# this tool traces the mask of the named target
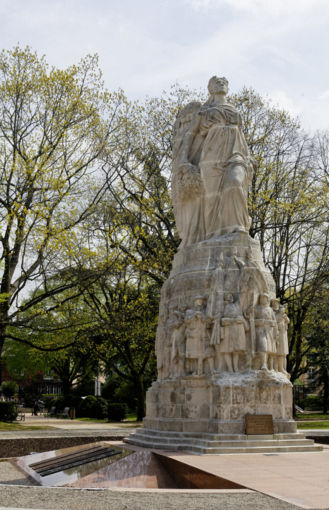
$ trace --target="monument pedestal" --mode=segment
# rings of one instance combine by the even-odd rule
[[[272,414],[275,433],[291,433],[296,432],[296,425],[292,417],[292,399],[291,384],[284,375],[272,371],[251,370],[243,373],[233,373],[215,374],[211,376],[189,376],[174,380],[156,381],[147,392],[147,414],[143,422],[144,428],[160,431],[172,431],[194,433],[227,434],[245,434],[245,414],[255,415]]]
[[[249,236],[248,189],[255,167],[242,132],[240,116],[234,107],[226,103],[227,82],[225,78],[212,77],[208,86],[210,96],[204,104],[193,102],[183,108],[174,125],[172,195],[177,228],[182,240],[181,246],[174,258],[171,273],[162,288],[155,348],[157,359],[158,379],[147,392],[146,413],[142,428],[126,440],[138,445],[212,453],[220,453],[229,449],[264,448],[266,452],[271,440],[273,448],[307,448],[311,445],[297,433],[292,414],[292,388],[286,368],[286,356],[288,352],[288,317],[276,297],[275,283],[264,263],[259,242]],[[261,445],[245,435],[245,418],[252,416],[257,429],[266,443]],[[264,414],[269,420],[271,428],[262,427],[261,418]]]

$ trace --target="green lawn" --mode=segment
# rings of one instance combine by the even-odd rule
[[[18,423],[14,422],[15,423],[1,422],[0,420],[0,430],[6,431],[17,430],[36,430],[51,429],[54,427],[46,426],[24,426]]]
[[[297,422],[297,428],[300,429],[329,429],[329,420],[323,421],[315,421],[311,420],[309,421]]]
[[[297,413],[296,418],[297,422],[299,420],[305,421],[306,420],[313,420],[320,421],[329,420],[329,414],[315,413],[305,414]]]
[[[107,419],[101,419],[84,417],[82,418],[76,418],[76,420],[80,421],[91,422],[104,423],[108,423]],[[125,419],[124,419],[122,423],[137,423],[137,418],[136,413],[129,413],[131,414],[127,414]]]

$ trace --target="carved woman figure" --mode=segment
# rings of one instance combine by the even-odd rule
[[[210,96],[206,103],[200,108],[198,115],[193,117],[192,122],[184,138],[181,150],[180,167],[191,172],[196,171],[195,163],[191,157],[191,150],[196,139],[203,138],[202,150],[199,162],[200,174],[205,189],[203,202],[205,229],[205,238],[235,232],[248,232],[250,223],[247,204],[248,186],[252,176],[253,168],[247,145],[241,129],[241,118],[235,107],[227,103],[228,80],[215,76],[210,79],[208,86]]]
[[[261,360],[261,369],[264,370],[270,369],[271,371],[274,367],[274,357],[276,354],[276,348],[278,337],[278,331],[276,319],[273,309],[270,306],[269,296],[266,294],[261,294],[259,297],[259,305],[255,307],[255,313],[254,315],[255,319],[256,341],[256,352],[259,353]]]
[[[249,329],[246,319],[243,317],[238,303],[234,303],[233,295],[229,293],[225,297],[224,303],[225,303],[223,316],[221,320],[221,342],[216,349],[219,359],[219,368],[222,370],[227,370],[230,372],[239,372],[239,358],[242,353],[246,352],[246,333]]]
[[[207,330],[206,316],[203,309],[204,297],[202,296],[197,296],[194,300],[194,308],[187,310],[185,314],[185,327],[186,347],[186,351],[185,355],[187,367],[187,372],[189,373],[201,375],[203,372],[203,363]]]

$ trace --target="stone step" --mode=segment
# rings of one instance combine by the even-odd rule
[[[248,447],[240,448],[242,447],[214,448],[200,448],[196,446],[185,450],[187,453],[212,454],[226,454],[249,453],[261,453],[270,454],[279,453],[302,452],[310,452],[321,451],[324,449],[318,445],[297,445],[295,446],[270,446],[252,447]]]
[[[296,438],[301,439],[305,439],[305,434],[301,432],[293,433],[285,433],[269,435],[256,435],[234,434],[223,434],[203,433],[183,432],[167,431],[163,431],[152,429],[148,429],[144,427],[136,430],[137,434],[149,435],[162,437],[187,438],[194,438],[210,440],[239,440],[252,439],[250,440],[259,439],[294,439]]]
[[[259,446],[281,445],[286,446],[300,444],[312,444],[315,442],[311,439],[306,439],[297,435],[291,439],[276,439],[267,436],[266,439],[260,438],[253,436],[245,436],[245,439],[229,439],[221,440],[217,438],[217,440],[208,440],[198,436],[184,437],[174,437],[162,436],[160,437],[155,434],[149,433],[145,433],[136,431],[136,433],[130,435],[129,437],[154,442],[160,442],[166,444],[197,444],[217,446],[226,445],[238,446],[259,445]]]
[[[233,446],[239,447],[252,446],[250,447],[259,446],[279,446],[302,445],[310,445],[314,444],[314,441],[310,439],[299,438],[293,439],[264,439],[228,440],[207,440],[197,437],[183,438],[185,437],[175,438],[169,438],[163,437],[159,438],[158,436],[149,434],[145,435],[139,434],[133,436],[142,440],[145,439],[152,442],[160,442],[171,445],[182,444],[188,445],[193,444],[198,444],[202,446],[209,447]]]
[[[188,453],[199,454],[214,454],[261,453],[266,453],[270,454],[275,453],[280,453],[316,451],[322,451],[322,447],[320,445],[316,445],[311,441],[306,440],[306,443],[294,445],[278,445],[242,446],[228,446],[214,447],[197,444],[175,443],[175,445],[161,441],[154,441],[153,439],[132,437],[131,434],[128,438],[124,439],[125,442],[148,448],[167,450],[182,450]]]

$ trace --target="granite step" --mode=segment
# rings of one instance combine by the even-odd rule
[[[213,440],[207,440],[199,438],[166,438],[164,437],[160,439],[156,436],[150,435],[145,436],[141,434],[137,434],[133,437],[143,440],[144,438],[150,442],[160,442],[164,444],[174,445],[179,444],[184,444],[188,445],[192,444],[196,444],[207,447],[225,447],[230,446],[243,447],[248,446],[252,447],[257,446],[283,446],[306,445],[313,445],[314,441],[310,439],[305,439],[301,438],[295,439],[255,439],[238,440],[234,441],[230,440],[221,440],[217,441]]]
[[[262,435],[231,434],[198,433],[190,432],[160,431],[162,430],[148,429],[144,427],[136,430],[136,434],[149,435],[160,437],[172,438],[194,438],[210,440],[234,440],[257,439],[296,439],[296,437],[299,439],[304,439],[306,434],[302,432],[290,433],[282,433]]]
[[[262,444],[256,441],[254,445],[246,444],[242,445],[231,442],[225,446],[214,446],[194,443],[180,442],[173,443],[161,441],[156,441],[152,438],[140,437],[130,437],[124,439],[125,442],[144,447],[154,449],[169,450],[173,451],[182,450],[188,453],[205,454],[221,454],[244,453],[279,453],[317,451],[322,451],[322,447],[319,445],[314,445],[313,440],[306,440],[302,444],[299,440],[297,444],[284,445],[279,443],[268,445],[265,440]]]

